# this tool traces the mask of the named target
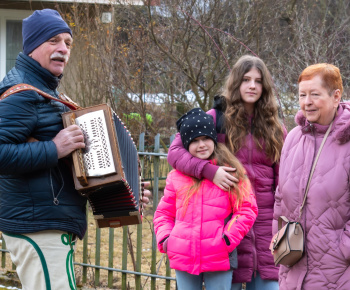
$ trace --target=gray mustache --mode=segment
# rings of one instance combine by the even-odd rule
[[[54,52],[50,57],[50,59],[59,58],[63,59],[65,63],[66,62],[67,64],[68,60],[68,56],[60,53],[58,52]]]

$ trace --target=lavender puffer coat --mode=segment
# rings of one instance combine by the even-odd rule
[[[350,105],[341,102],[329,136],[320,155],[310,186],[305,205],[302,211],[301,223],[306,236],[305,247],[306,253],[300,261],[290,268],[280,266],[279,281],[281,290],[302,289],[334,289],[343,290],[350,289],[350,190],[349,186],[350,166]],[[309,124],[300,111],[296,117],[297,127],[290,132],[283,147],[280,165],[280,175],[279,186],[276,193],[273,230],[277,233],[277,218],[282,215],[294,221],[298,216],[309,174],[315,155],[328,127],[315,124]]]
[[[277,186],[278,178],[278,164],[273,164],[269,158],[261,151],[257,148],[251,134],[246,137],[245,146],[235,155],[245,167],[255,193],[258,206],[258,216],[255,223],[250,231],[237,247],[238,253],[238,267],[233,274],[233,283],[246,282],[250,282],[255,271],[259,272],[262,279],[267,280],[278,280],[278,267],[275,267],[272,256],[269,250],[269,245],[272,238],[272,225],[275,187]],[[182,146],[180,135],[178,133],[170,148],[168,154],[168,161],[170,165],[180,171],[198,178],[206,178],[212,180],[216,172],[208,161],[195,158]],[[218,134],[218,142],[225,142],[225,134]],[[216,123],[216,111],[213,109],[207,112],[207,113],[213,116]]]

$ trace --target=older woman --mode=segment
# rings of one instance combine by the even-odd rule
[[[291,267],[280,266],[279,275],[280,290],[293,289],[350,289],[350,191],[349,187],[350,167],[350,104],[340,102],[343,89],[341,76],[338,68],[329,64],[317,64],[308,67],[302,72],[299,78],[299,102],[301,111],[297,113],[295,120],[298,125],[288,135],[283,148],[281,158],[279,180],[279,187],[276,193],[275,199],[273,232],[277,233],[277,220],[279,216],[285,216],[290,220],[297,220],[304,195],[306,186],[312,165],[325,133],[332,122],[331,129],[316,166],[300,221],[303,227],[305,235],[305,253],[301,260]]]

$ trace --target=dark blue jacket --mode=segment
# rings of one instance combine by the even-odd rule
[[[74,187],[69,159],[58,159],[56,146],[52,140],[63,127],[61,114],[69,109],[59,102],[47,99],[33,91],[26,91],[11,95],[0,102],[0,230],[6,233],[18,234],[35,232],[45,230],[60,230],[75,233],[82,239],[86,230],[86,199],[79,195]],[[60,79],[54,76],[30,57],[20,53],[17,58],[15,67],[8,73],[0,84],[0,95],[7,89],[15,84],[26,83],[36,87],[56,97],[58,96],[57,88]],[[26,142],[29,136],[36,138],[39,142]],[[58,205],[54,204],[54,198],[58,199]]]

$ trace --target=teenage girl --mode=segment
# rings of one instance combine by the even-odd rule
[[[233,272],[233,281],[232,290],[241,290],[243,281],[247,283],[247,290],[278,290],[278,270],[269,251],[269,244],[272,238],[272,227],[274,196],[278,181],[278,166],[281,152],[286,132],[278,117],[278,107],[273,92],[273,84],[271,76],[266,66],[262,60],[256,57],[246,55],[239,59],[228,76],[221,96],[215,98],[214,108],[207,112],[214,117],[219,142],[226,144],[227,148],[238,158],[245,168],[255,193],[259,211],[257,219],[253,227],[238,247],[238,269]],[[228,167],[215,165],[190,155],[183,147],[179,136],[177,136],[170,147],[168,154],[168,162],[173,168],[199,179],[204,178],[208,179],[225,191],[237,181],[231,173],[233,169]]]
[[[190,155],[214,164],[236,167],[235,175],[239,183],[233,183],[231,188],[227,191],[222,190],[212,182],[206,179],[200,180],[184,174],[177,170],[171,171],[167,177],[164,195],[159,204],[154,216],[154,226],[159,251],[168,255],[171,268],[175,269],[178,289],[183,290],[201,290],[203,279],[207,290],[226,289],[231,289],[232,271],[230,264],[229,255],[237,246],[252,226],[257,216],[257,204],[250,183],[241,164],[223,144],[217,144],[217,136],[212,116],[208,115],[201,109],[195,108],[180,118],[176,123],[185,149]]]

